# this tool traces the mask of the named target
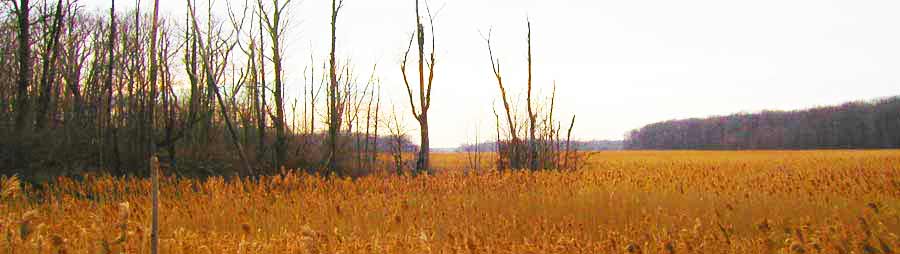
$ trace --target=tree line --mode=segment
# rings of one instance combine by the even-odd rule
[[[742,113],[715,117],[665,121],[648,125],[627,134],[625,142],[626,149],[692,149],[715,150],[752,149],[891,149],[900,148],[900,96],[896,96],[869,101],[851,102],[840,105],[790,111],[764,111],[753,114]]]
[[[305,169],[311,172],[348,176],[379,170],[415,174],[429,172],[429,112],[437,60],[434,18],[428,5],[415,1],[415,22],[408,48],[399,67],[408,96],[410,110],[419,127],[419,146],[412,145],[400,113],[382,101],[382,83],[373,66],[371,73],[359,70],[336,50],[342,0],[331,1],[330,48],[327,60],[311,58],[302,72],[303,82],[289,83],[284,80],[285,38],[291,0],[266,0],[228,1],[225,17],[213,16],[212,7],[203,8],[194,0],[185,1],[186,12],[182,16],[158,17],[155,10],[142,10],[140,5],[128,10],[117,9],[113,0],[108,11],[88,11],[76,0],[37,1],[31,0],[4,0],[0,12],[0,174],[17,174],[34,177],[97,171],[120,175],[145,175],[156,157],[166,172],[185,176],[271,174],[286,169]],[[497,164],[499,168],[559,168],[561,123],[553,118],[553,102],[540,108],[531,92],[531,30],[528,22],[528,117],[518,118],[509,104],[495,57],[490,57],[503,99],[508,128],[501,128],[497,117],[497,139],[506,153]],[[416,149],[414,166],[402,154]],[[407,71],[407,60],[415,62],[414,70]]]

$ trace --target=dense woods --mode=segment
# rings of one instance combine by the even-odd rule
[[[289,7],[297,3],[287,0],[227,1],[226,15],[215,16],[209,2],[184,1],[185,13],[156,17],[154,8],[117,9],[114,0],[108,11],[88,11],[82,4],[72,0],[44,1],[4,1],[0,26],[0,174],[18,174],[30,179],[46,180],[58,175],[76,175],[85,172],[102,172],[117,175],[149,175],[155,157],[166,174],[190,176],[273,174],[289,168],[342,176],[355,176],[380,171],[398,174],[430,172],[428,115],[437,60],[434,18],[427,2],[416,1],[416,23],[400,68],[405,84],[382,84],[377,73],[358,70],[352,62],[336,50],[343,1],[331,1],[330,36],[331,49],[326,60],[310,57],[308,66],[285,70],[286,28],[292,18]],[[564,125],[553,117],[553,95],[544,102],[531,92],[531,31],[528,23],[528,72],[527,117],[517,116],[510,103],[505,103],[507,128],[497,130],[498,148],[503,152],[497,168],[529,169],[564,168],[568,137],[560,135]],[[382,105],[382,87],[386,85],[407,89],[413,119],[418,123],[420,147],[411,143],[404,117],[394,105]],[[503,101],[508,101],[497,65],[493,65]],[[287,82],[284,75],[289,71],[303,77],[301,81]],[[415,62],[417,69],[407,74],[407,60]],[[416,74],[418,79],[405,79]],[[415,156],[402,156],[415,151]]]
[[[388,133],[389,120],[382,116],[381,84],[375,73],[359,72],[339,55],[325,61],[311,59],[308,67],[294,71],[302,73],[303,81],[289,84],[283,78],[284,33],[291,1],[265,0],[229,4],[227,17],[215,17],[207,3],[184,2],[187,12],[181,17],[154,17],[155,12],[139,7],[128,10],[116,9],[115,0],[108,12],[91,12],[75,0],[41,1],[3,1],[0,22],[0,174],[45,178],[57,175],[96,171],[120,175],[147,175],[152,157],[157,156],[166,173],[190,176],[268,174],[285,168],[356,175],[362,169],[379,168],[395,162],[376,155],[380,152],[416,150],[403,131]],[[342,155],[332,160],[333,150]]]
[[[852,102],[837,106],[819,107],[805,110],[785,111],[765,111],[753,114],[737,114],[699,119],[675,120],[651,124],[629,133],[624,143],[627,149],[707,149],[711,150],[728,149],[856,149],[860,148],[879,149],[900,148],[900,97],[891,97],[865,102]]]

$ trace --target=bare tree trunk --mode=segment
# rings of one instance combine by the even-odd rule
[[[261,102],[260,90],[265,89],[259,85],[258,73],[265,70],[258,69],[256,64],[257,60],[256,55],[256,43],[251,38],[251,42],[249,46],[250,80],[251,102],[252,118],[256,118],[257,152],[256,161],[259,162],[263,157],[264,136],[265,134]],[[249,125],[245,129],[252,129]]]
[[[17,84],[16,105],[15,107],[16,113],[15,131],[19,137],[30,124],[30,113],[31,115],[30,99],[28,93],[28,88],[30,84],[32,76],[32,64],[30,26],[30,5],[29,0],[21,0],[17,6],[15,1],[11,2],[15,5],[17,15],[18,29],[18,47],[17,58],[19,66],[19,70]]]
[[[476,145],[475,152],[476,153],[475,157],[476,165],[475,170],[476,172],[480,172],[482,171],[481,166],[481,152],[482,152],[480,148],[480,132],[477,128],[479,127],[476,127],[476,134],[475,141]]]
[[[392,159],[393,159],[395,170],[397,176],[403,176],[403,141],[405,134],[402,126],[396,112],[396,109],[392,109],[391,114],[392,119],[388,123],[388,128],[391,135],[391,140],[389,140],[389,145]]]
[[[370,132],[372,116],[372,104],[374,100],[374,94],[375,88],[373,85],[372,90],[372,94],[370,95],[366,110],[366,115],[365,134],[363,144],[364,148],[362,153],[360,157],[360,161],[366,166],[364,167],[370,168],[371,166],[369,158],[370,138]]]
[[[279,3],[279,0],[273,0],[274,7],[271,20],[267,15],[261,15],[265,21],[268,32],[272,42],[272,59],[275,75],[273,92],[275,103],[276,119],[272,119],[275,126],[276,136],[275,149],[276,154],[275,169],[278,170],[283,166],[286,160],[286,144],[285,109],[283,93],[282,66],[281,49],[282,30],[281,23],[282,15],[285,8],[291,1],[289,0],[285,1],[283,5]]]
[[[113,87],[116,63],[115,52],[117,31],[115,16],[115,1],[111,0],[110,19],[110,29],[108,54],[109,60],[107,72],[105,103],[104,102],[106,111],[104,115],[105,117],[105,133],[101,136],[106,142],[101,142],[102,146],[113,148],[113,156],[115,168],[114,172],[121,175],[123,173],[120,167],[118,146],[115,127],[113,126],[112,113],[112,107]],[[101,162],[104,163],[103,157],[101,154]],[[106,148],[101,148],[100,151],[105,151]],[[111,141],[113,142],[111,145],[107,143]]]
[[[496,121],[496,132],[497,130],[496,143],[495,141],[496,146],[497,162],[496,161],[497,166],[496,166],[498,171],[503,171],[505,167],[505,163],[503,163],[503,156],[504,152],[501,149],[501,134],[500,119],[498,114],[497,113],[495,108],[494,107],[493,111]]]
[[[427,113],[424,100],[424,51],[424,29],[420,20],[419,7],[419,1],[417,0],[416,3],[417,40],[418,44],[418,54],[419,88],[420,110],[420,114],[416,117],[420,126],[420,149],[417,157],[416,170],[414,171],[416,174],[421,173],[426,170],[429,164],[428,161],[429,149]]]
[[[551,162],[554,169],[559,169],[559,151],[558,128],[554,130],[554,110],[555,106],[556,86],[555,80],[553,84],[553,89],[551,95],[551,101],[549,115],[548,119],[548,123],[550,130],[548,134],[548,139],[550,142],[550,155],[552,155]],[[553,138],[556,137],[556,139]]]
[[[56,10],[54,14],[54,20],[50,35],[47,39],[46,46],[42,60],[42,70],[40,84],[40,90],[38,100],[35,128],[38,132],[44,130],[51,116],[49,115],[51,98],[51,93],[53,86],[52,82],[56,79],[57,61],[59,54],[58,46],[63,16],[62,10],[63,5],[63,1],[59,0],[56,6]]]
[[[372,153],[370,156],[370,164],[376,163],[379,150],[378,140],[379,138],[379,123],[381,92],[381,86],[379,82],[378,88],[378,92],[375,111],[374,122],[374,129],[373,146]]]
[[[151,172],[152,182],[152,194],[151,237],[150,248],[151,254],[158,254],[159,230],[159,162],[156,153],[156,145],[154,141],[154,112],[157,89],[157,84],[158,66],[156,53],[157,48],[158,12],[159,4],[159,0],[155,0],[154,5],[150,46],[150,75],[149,79],[150,85],[150,101],[148,109],[147,120],[148,157],[149,161],[148,165]]]
[[[166,125],[165,128],[165,134],[168,144],[166,145],[169,157],[168,162],[170,170],[177,170],[176,157],[177,157],[176,150],[176,145],[174,133],[176,113],[177,98],[172,87],[171,74],[167,60],[162,60],[164,77],[163,106],[163,110],[165,110]],[[168,49],[165,49],[161,59],[169,59],[169,53]]]
[[[527,38],[528,50],[527,56],[528,68],[527,95],[527,107],[529,122],[529,160],[529,170],[537,170],[538,166],[538,155],[536,150],[535,137],[536,119],[536,115],[533,110],[532,99],[532,62],[531,39],[531,26],[530,21],[527,22],[528,30],[528,34]]]
[[[338,167],[338,132],[340,128],[338,110],[338,84],[336,72],[336,61],[335,57],[336,43],[336,23],[339,12],[343,5],[341,0],[332,0],[332,6],[331,10],[332,14],[331,27],[332,36],[331,38],[330,65],[330,83],[328,91],[329,101],[329,120],[328,143],[329,148],[328,163],[328,168],[331,173],[341,175],[342,171]]]
[[[205,87],[206,93],[201,105],[205,116],[202,126],[202,140],[204,144],[210,141],[214,126],[215,121],[214,116],[218,89],[215,78],[217,74],[216,70],[213,64],[219,62],[214,59],[215,56],[212,51],[213,45],[213,37],[210,33],[206,38],[206,44],[203,43],[202,35],[198,32],[197,34],[201,55],[201,64],[206,64],[203,65],[205,80]],[[213,32],[213,24],[212,5],[207,5],[207,32]],[[205,55],[201,52],[206,51]]]
[[[427,112],[423,112],[422,117],[419,121],[420,129],[420,138],[421,146],[418,155],[417,160],[416,171],[419,173],[428,173],[430,163],[429,159],[430,147],[429,134],[428,125]]]
[[[75,29],[79,26],[85,26],[86,24],[81,23],[76,19],[77,15],[76,11],[69,12],[68,21],[67,33],[70,34],[66,44],[64,52],[68,52],[64,58],[66,62],[63,66],[66,88],[72,97],[71,118],[77,127],[86,127],[84,120],[83,107],[83,99],[81,81],[82,73],[84,69],[84,64],[87,60],[90,52],[87,45],[84,41],[88,38],[86,30]]]
[[[575,118],[574,114],[573,116],[568,131],[566,143],[565,160],[563,168],[570,169],[569,166],[569,162],[571,155],[570,156],[571,147],[570,145],[572,130],[574,126]]]
[[[409,97],[410,107],[413,115],[418,122],[420,127],[420,148],[417,159],[414,175],[420,173],[425,172],[430,168],[429,156],[430,150],[428,126],[428,111],[430,107],[432,85],[433,83],[435,60],[435,46],[433,16],[431,14],[426,1],[426,7],[429,19],[431,31],[432,47],[428,64],[429,71],[426,88],[425,69],[425,33],[423,24],[421,22],[421,17],[419,9],[419,1],[416,0],[416,29],[415,38],[417,38],[418,52],[419,89],[418,90],[419,95],[418,99],[419,105],[417,114],[417,108],[411,87],[407,78],[406,71],[406,67],[407,57],[412,46],[412,38],[410,38],[410,43],[400,67]]]
[[[191,123],[191,127],[187,131],[188,135],[192,137],[196,136],[196,128],[192,125],[199,119],[198,115],[200,110],[201,96],[201,90],[199,82],[199,75],[197,71],[197,45],[198,41],[197,37],[193,34],[191,29],[186,29],[185,34],[184,58],[187,77],[190,85],[190,97],[188,103],[188,119],[187,123]],[[190,20],[190,14],[188,13],[185,18]],[[194,0],[186,0],[190,2]],[[185,21],[189,24],[189,20]],[[187,126],[182,128],[188,128]]]
[[[261,92],[259,96],[260,102],[260,107],[257,112],[258,118],[258,127],[259,141],[257,155],[257,161],[261,161],[265,158],[266,148],[266,136],[267,108],[266,99],[267,101],[266,91],[268,87],[265,74],[265,56],[262,23],[262,19],[260,19],[259,24],[260,28],[259,33],[260,38],[259,55],[259,70],[260,84],[259,91]]]
[[[563,159],[559,158],[559,154],[560,155],[562,150],[561,147],[561,140],[560,136],[561,128],[561,121],[557,123],[557,127],[555,132],[556,138],[554,142],[556,151],[554,154],[555,158],[555,167],[556,169],[560,169],[562,165],[561,160]]]
[[[310,109],[309,110],[309,134],[315,134],[315,117],[316,113],[315,108],[317,99],[318,91],[320,90],[314,90],[315,84],[315,62],[312,56],[310,56],[310,72],[309,105]]]
[[[503,84],[500,69],[499,59],[493,57],[489,34],[486,40],[488,46],[489,54],[492,66],[492,69],[497,80],[506,114],[507,121],[509,128],[509,132],[512,139],[508,145],[510,166],[514,169],[517,169],[521,167],[519,159],[518,147],[520,142],[518,136],[516,123],[513,119],[511,110],[504,85]]]

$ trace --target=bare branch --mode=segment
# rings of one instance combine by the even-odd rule
[[[410,84],[409,84],[406,72],[406,65],[409,53],[411,49],[413,43],[413,39],[416,37],[414,32],[410,37],[407,50],[404,54],[404,57],[400,67],[406,89],[408,93],[410,106],[413,116],[417,119],[419,118],[420,114],[416,112],[416,109],[412,92]]]
[[[426,7],[426,11],[428,15],[432,41],[432,49],[430,54],[429,71],[429,75],[427,87],[427,91],[425,99],[425,105],[422,111],[427,112],[430,107],[432,86],[434,76],[435,54],[435,44],[434,22],[434,18],[431,13],[429,6],[428,1],[425,1]]]

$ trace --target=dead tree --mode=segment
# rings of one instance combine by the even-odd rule
[[[261,91],[265,89],[265,88],[261,86],[258,78],[260,73],[264,71],[257,67],[256,42],[252,37],[249,47],[250,76],[251,106],[251,113],[256,120],[256,124],[257,148],[257,153],[256,160],[258,162],[264,158],[265,134],[265,115],[263,112],[261,101],[265,100],[265,98],[261,96]],[[246,126],[245,128],[250,128],[250,126]]]
[[[17,58],[19,69],[17,84],[16,103],[14,107],[16,112],[15,131],[20,137],[30,123],[30,119],[31,109],[28,88],[31,82],[32,75],[32,66],[30,26],[31,22],[30,15],[30,5],[29,0],[20,0],[20,2],[12,1],[16,15],[18,27],[18,45]]]
[[[413,92],[409,83],[406,72],[406,65],[409,52],[412,47],[412,42],[413,36],[411,36],[408,48],[401,63],[400,68],[409,98],[410,108],[414,117],[418,121],[420,128],[420,149],[417,158],[414,174],[425,172],[430,168],[429,157],[430,150],[428,120],[428,111],[431,105],[431,94],[434,75],[435,57],[435,45],[433,17],[426,1],[426,9],[429,20],[429,24],[431,32],[431,50],[429,59],[427,60],[428,70],[427,87],[426,84],[424,67],[426,63],[425,54],[425,39],[426,35],[423,26],[419,9],[419,1],[416,1],[416,31],[414,35],[417,40],[418,49],[419,93],[418,100],[419,104],[417,108],[413,94]]]
[[[114,172],[121,174],[125,173],[121,170],[120,154],[117,139],[117,134],[113,119],[113,106],[112,102],[114,91],[114,82],[116,66],[116,48],[117,28],[115,14],[115,1],[111,0],[110,17],[110,28],[108,52],[108,56],[107,77],[106,82],[104,107],[106,112],[102,114],[105,118],[101,121],[104,128],[99,128],[104,132],[101,136],[104,142],[100,142],[103,146],[112,148],[112,155]],[[103,155],[104,148],[101,148],[101,163],[103,160]]]
[[[575,115],[573,115],[568,131],[567,136],[564,161],[563,168],[570,169],[570,165],[569,163],[572,156],[570,153],[571,151],[571,138],[572,130],[574,126],[575,119]]]
[[[259,93],[259,106],[256,111],[257,117],[257,129],[259,137],[257,152],[257,161],[262,161],[265,157],[267,148],[266,143],[266,136],[267,116],[266,112],[268,112],[266,98],[267,98],[266,93],[268,87],[266,79],[265,62],[264,46],[265,47],[262,25],[262,19],[258,19],[258,23],[260,27],[259,32],[259,46],[258,50],[259,54],[258,58],[259,68],[259,86],[257,90]]]
[[[518,149],[520,142],[518,135],[518,129],[515,121],[514,121],[506,90],[503,84],[499,59],[494,58],[491,43],[490,31],[485,39],[487,44],[493,72],[497,81],[506,114],[506,118],[511,139],[507,146],[509,157],[510,166],[514,169],[518,169],[521,168],[521,163],[519,157],[520,157]]]
[[[224,120],[229,133],[232,139],[232,143],[235,147],[246,171],[251,174],[255,174],[253,168],[250,166],[243,148],[238,138],[237,134],[230,118],[227,112],[225,103],[216,84],[215,75],[209,62],[210,62],[211,48],[206,47],[202,39],[198,39],[199,46],[201,49],[201,62],[206,73],[207,83],[212,85],[209,87],[213,90],[219,105],[222,117]],[[201,36],[194,9],[189,0],[188,5],[191,16],[192,28],[194,30],[195,36],[199,37]],[[234,47],[233,43],[230,47]]]
[[[162,82],[162,109],[164,113],[165,142],[164,146],[167,150],[169,170],[176,170],[176,144],[175,139],[177,139],[175,132],[178,99],[173,87],[172,75],[169,62],[170,56],[173,52],[170,48],[169,34],[165,28],[160,35],[159,43],[160,50],[157,54],[161,61],[158,62],[159,66],[159,72],[161,72]],[[176,48],[175,52],[179,51]]]
[[[504,153],[501,148],[501,130],[500,119],[499,115],[496,111],[496,108],[492,107],[493,113],[495,115],[496,127],[496,150],[497,155],[496,168],[499,171],[504,171],[506,164],[503,160],[504,156]]]
[[[559,168],[560,153],[559,148],[553,148],[559,146],[559,139],[553,137],[558,135],[559,129],[554,127],[554,114],[556,86],[554,81],[553,91],[549,99],[549,109],[544,105],[535,101],[541,100],[535,96],[533,90],[531,24],[529,19],[527,23],[527,66],[528,70],[526,102],[527,118],[521,122],[517,122],[517,117],[510,105],[506,90],[501,76],[499,60],[493,56],[490,33],[485,37],[493,71],[500,90],[500,94],[506,114],[506,120],[508,125],[510,140],[506,141],[501,141],[498,132],[498,142],[504,146],[498,145],[499,163],[503,163],[503,159],[508,159],[508,166],[513,169],[522,169],[526,168],[531,170]],[[519,124],[527,125],[527,140],[519,139]]]
[[[393,163],[395,173],[398,177],[403,175],[405,161],[403,160],[404,142],[406,136],[405,129],[400,119],[397,115],[395,108],[392,108],[391,114],[391,118],[388,124],[388,130],[390,134],[389,149]]]
[[[339,156],[338,145],[338,139],[341,117],[339,114],[339,98],[338,83],[336,69],[336,60],[335,56],[336,46],[336,30],[337,18],[340,10],[343,6],[343,0],[332,0],[331,15],[332,13],[331,26],[331,30],[332,34],[331,38],[330,63],[329,67],[330,75],[330,83],[327,90],[328,102],[329,107],[328,112],[329,119],[328,123],[329,127],[328,132],[328,170],[333,174],[342,175],[342,171],[338,167]]]
[[[553,86],[550,105],[550,110],[548,120],[548,124],[550,130],[548,134],[550,142],[552,158],[552,164],[553,168],[559,168],[560,166],[558,153],[560,152],[559,127],[554,128],[554,113],[556,93],[556,83],[554,80]]]
[[[529,162],[529,170],[538,170],[538,151],[537,151],[535,135],[536,121],[537,114],[533,111],[532,92],[532,61],[531,38],[531,25],[530,20],[527,21],[528,33],[527,37],[528,51],[527,55],[528,69],[527,92],[527,110],[529,122],[529,142],[528,146]]]
[[[198,53],[198,47],[197,49],[198,40],[193,31],[192,28],[187,28],[184,35],[185,41],[184,54],[183,52],[185,70],[189,85],[190,85],[189,96],[187,108],[187,120],[183,128],[188,129],[187,134],[192,137],[196,136],[196,131],[192,125],[189,129],[186,123],[192,123],[199,121],[200,117],[199,115],[201,99],[201,85],[199,81],[200,75],[198,72],[198,61],[197,57]],[[186,13],[186,23],[190,25],[190,13]],[[190,2],[194,0],[186,0]]]
[[[287,0],[282,3],[278,0],[272,0],[273,8],[271,13],[271,17],[264,11],[262,0],[258,0],[258,4],[260,9],[260,16],[264,22],[265,28],[272,43],[272,60],[274,71],[274,84],[273,91],[276,115],[273,121],[276,133],[275,152],[275,170],[280,169],[284,164],[286,160],[286,150],[287,142],[286,135],[285,118],[284,91],[282,61],[282,49],[281,44],[283,37],[285,27],[282,19],[284,12],[291,0]]]
[[[321,90],[321,82],[318,89],[315,88],[315,76],[316,78],[315,69],[316,62],[312,55],[310,57],[310,79],[309,86],[309,97],[304,97],[308,102],[309,109],[308,114],[308,134],[315,134],[316,110],[316,106],[318,99],[319,93]],[[305,91],[308,89],[304,89]]]
[[[474,173],[479,172],[481,162],[480,157],[480,139],[479,124],[476,120],[474,131],[475,135],[474,138],[474,142],[463,146],[463,152],[465,152],[470,168],[472,168]]]
[[[157,90],[157,84],[158,66],[156,53],[157,48],[158,12],[159,4],[159,0],[155,0],[154,4],[150,46],[150,73],[149,77],[151,89],[150,96],[151,104],[148,109],[147,119],[148,137],[149,145],[148,149],[149,169],[152,179],[152,201],[151,236],[151,246],[150,250],[152,254],[158,253],[159,230],[159,224],[158,220],[159,216],[159,163],[156,154],[156,145],[154,141],[154,115],[155,101]]]
[[[62,29],[63,11],[63,1],[59,0],[56,5],[56,9],[53,15],[53,23],[50,28],[49,35],[46,37],[45,48],[42,58],[41,77],[39,85],[38,106],[36,114],[35,129],[42,132],[46,127],[47,123],[51,117],[49,113],[51,109],[51,94],[53,87],[53,83],[56,79],[57,61],[60,51],[58,47],[60,35]]]
[[[365,167],[370,168],[371,166],[370,153],[370,138],[372,122],[372,106],[374,101],[375,95],[375,85],[372,85],[366,109],[365,135],[364,136],[363,152],[361,153],[360,160]],[[378,82],[374,78],[369,82]],[[375,72],[373,67],[373,77]]]
[[[14,101],[13,96],[17,89],[16,87],[14,66],[16,62],[11,62],[14,56],[12,47],[15,45],[16,36],[14,35],[15,31],[8,25],[0,26],[0,48],[0,73],[4,73],[5,75],[0,76],[0,80],[3,82],[0,86],[0,113],[3,120],[8,120],[10,109],[10,102]]]
[[[379,135],[379,120],[381,100],[381,84],[379,83],[378,87],[376,104],[374,120],[374,125],[373,148],[370,157],[370,165],[377,161],[377,157],[379,152],[379,147],[378,143]]]

